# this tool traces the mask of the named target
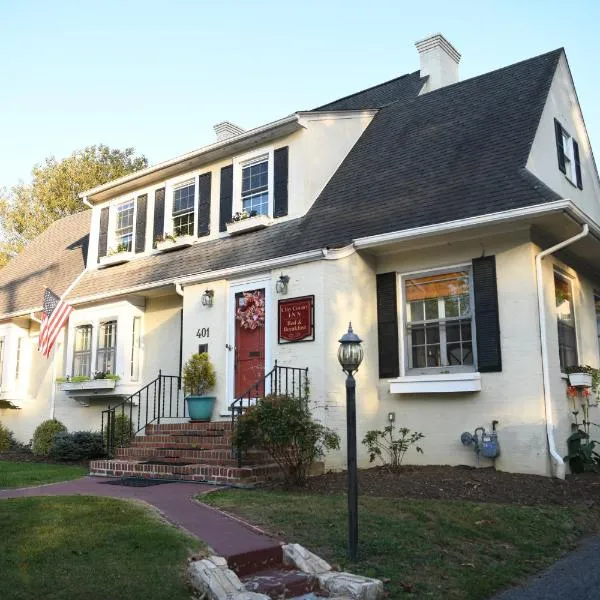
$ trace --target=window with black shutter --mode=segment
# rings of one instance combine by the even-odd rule
[[[274,200],[273,217],[279,217],[286,216],[288,212],[288,146],[274,150]]]
[[[165,231],[165,225],[164,221],[165,213],[165,188],[160,188],[155,191],[153,225],[153,240],[155,240],[162,237]]]
[[[108,247],[108,238],[109,216],[109,207],[103,207],[100,212],[99,234],[98,243],[98,260],[103,257],[107,255]]]
[[[577,142],[565,129],[558,120],[554,120],[558,162],[559,170],[564,173],[569,181],[580,189],[583,189],[582,174],[580,162],[579,146]]]
[[[210,231],[210,220],[211,198],[211,172],[207,172],[199,176],[198,185],[198,224],[197,233],[198,237],[209,235]]]
[[[135,252],[140,253],[145,251],[146,239],[147,204],[147,194],[138,196],[136,200],[137,205],[136,210],[135,239]]]
[[[227,230],[226,224],[231,221],[232,217],[233,195],[233,165],[229,165],[221,168],[220,181],[220,206],[219,229],[222,232]]]
[[[377,274],[376,280],[377,302],[378,355],[379,359],[379,378],[394,378],[399,376],[398,314],[397,307],[396,272]]]

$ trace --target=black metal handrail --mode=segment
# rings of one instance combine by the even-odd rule
[[[308,401],[309,391],[308,367],[304,368],[281,366],[275,361],[273,369],[255,383],[243,394],[234,400],[229,407],[231,413],[232,431],[235,431],[236,423],[238,419],[247,409],[255,404],[259,399],[263,399],[270,394],[291,396]],[[232,442],[232,450],[238,461],[238,466],[242,466],[243,459],[241,450]]]
[[[115,448],[128,446],[133,437],[148,425],[154,422],[160,423],[161,419],[186,418],[186,404],[181,396],[181,376],[163,375],[160,370],[158,377],[114,407],[109,406],[101,414],[101,428],[103,439],[104,450],[109,457],[113,457]],[[134,415],[134,406],[137,410]]]

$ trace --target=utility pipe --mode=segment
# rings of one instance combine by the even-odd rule
[[[560,479],[564,479],[566,470],[564,461],[557,450],[554,435],[554,426],[552,408],[552,399],[550,389],[549,363],[547,341],[546,311],[543,282],[542,260],[547,256],[589,235],[589,224],[584,224],[580,233],[537,254],[535,258],[540,332],[542,360],[543,384],[547,437],[550,455],[555,464],[555,476]]]

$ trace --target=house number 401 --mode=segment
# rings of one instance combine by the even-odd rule
[[[199,338],[208,338],[210,335],[208,326],[204,328],[201,328],[197,330],[196,336]]]

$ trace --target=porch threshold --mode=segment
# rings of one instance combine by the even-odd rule
[[[469,373],[455,373],[424,375],[417,375],[403,376],[389,381],[390,387],[390,393],[397,394],[451,393],[462,392],[476,392],[481,391],[481,377],[479,372],[471,372]]]

